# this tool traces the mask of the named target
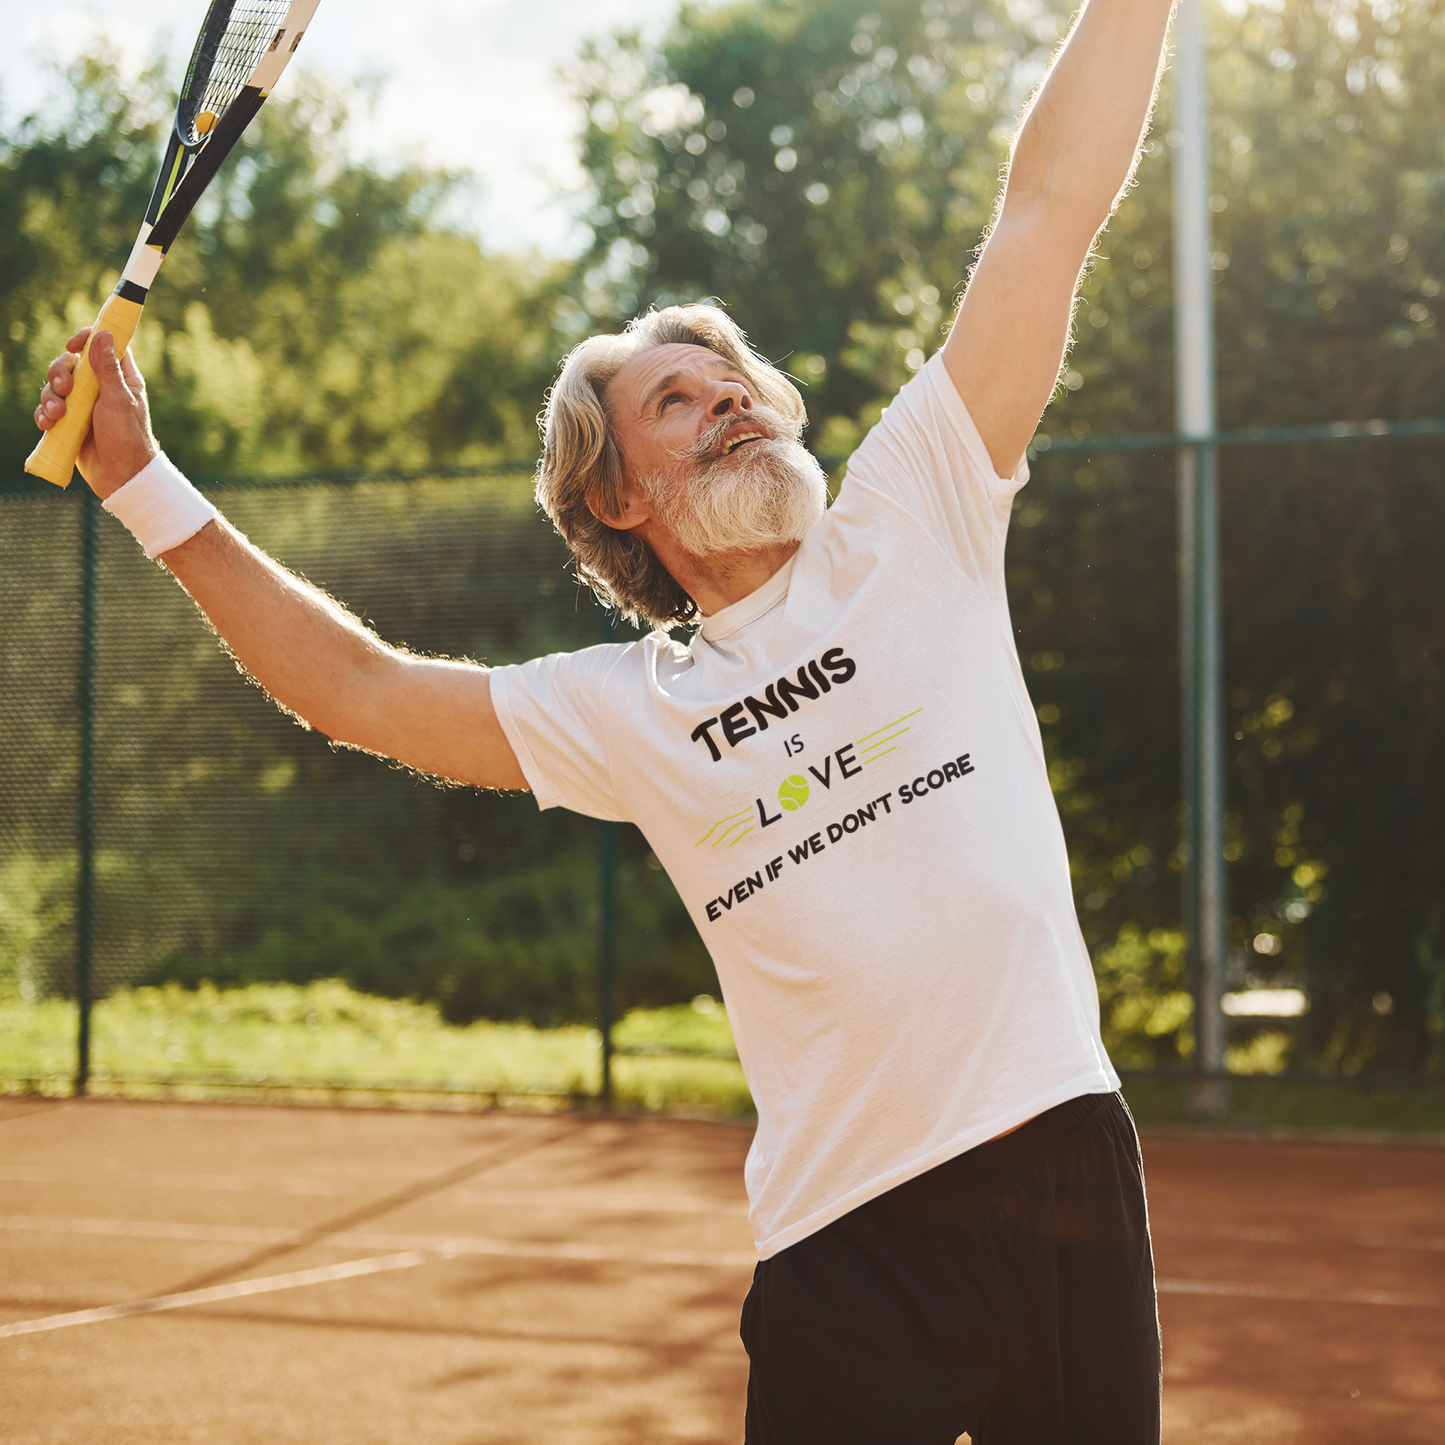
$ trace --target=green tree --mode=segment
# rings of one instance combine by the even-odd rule
[[[1293,1062],[1349,1068],[1445,1067],[1445,1021],[1439,994],[1445,852],[1434,823],[1445,803],[1437,754],[1445,683],[1429,540],[1445,522],[1438,441],[1229,450],[1222,455],[1233,977],[1307,983],[1314,1007],[1293,1033]],[[1221,424],[1226,428],[1445,415],[1445,352],[1437,320],[1445,247],[1432,218],[1445,182],[1445,147],[1433,116],[1445,69],[1440,46],[1445,20],[1437,4],[1294,3],[1214,12],[1210,48],[1212,188]],[[1162,860],[1179,863],[1164,827],[1174,764],[1167,751],[1137,748],[1141,719],[1172,745],[1177,718],[1168,670],[1152,680],[1128,657],[1165,658],[1170,620],[1168,456],[1151,459],[1041,457],[1036,470],[1049,489],[1025,503],[1015,555],[1016,609],[1030,657],[1064,665],[1035,678],[1035,694],[1059,721],[1045,730],[1070,767],[1067,810],[1090,931],[1104,943],[1133,920],[1154,928],[1171,916],[1152,880]],[[1067,390],[1043,423],[1053,436],[1170,430],[1171,276],[1166,125],[1099,249],[1110,259],[1087,278]],[[1254,1029],[1235,1025],[1242,1048]]]
[[[464,178],[409,163],[384,172],[347,157],[348,99],[300,73],[265,106],[183,230],[150,296],[135,351],[150,374],[157,431],[176,461],[200,475],[470,463],[535,452],[535,412],[562,345],[555,320],[562,272],[555,263],[493,255],[443,223],[446,204]],[[55,117],[29,117],[0,139],[0,210],[13,221],[0,236],[0,302],[8,321],[0,342],[0,441],[15,467],[34,442],[29,412],[46,363],[73,328],[88,323],[128,252],[150,191],[169,100],[160,93],[156,70],[125,86],[113,60],[101,54],[81,60],[64,77],[73,108]]]
[[[576,81],[589,118],[582,153],[598,197],[590,216],[596,239],[584,279],[587,300],[599,313],[628,314],[639,305],[716,295],[740,318],[761,350],[781,359],[806,386],[817,449],[843,450],[941,337],[965,264],[991,213],[1007,142],[1005,119],[1016,111],[1060,34],[1060,17],[1038,6],[1020,22],[999,2],[964,8],[938,0],[825,0],[804,5],[777,2],[709,9],[686,7],[662,49],[650,52],[633,36],[587,53]]]

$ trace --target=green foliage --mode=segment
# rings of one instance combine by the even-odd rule
[[[538,259],[495,257],[444,225],[445,206],[463,178],[407,163],[385,173],[347,158],[348,100],[302,73],[265,106],[184,228],[151,294],[134,349],[149,379],[156,432],[175,460],[198,475],[472,463],[535,452],[535,411],[561,348],[554,320],[562,271]],[[27,118],[0,139],[0,211],[9,219],[0,246],[0,449],[17,461],[34,444],[29,410],[47,364],[73,330],[90,322],[131,247],[153,180],[168,101],[158,88],[158,67],[126,86],[112,57],[83,58],[64,77],[74,105],[69,114]]]
[[[871,418],[906,376],[907,353],[934,350],[947,328],[947,306],[988,223],[1017,113],[1067,23],[1066,10],[985,3],[760,0],[712,9],[686,8],[659,50],[626,35],[585,55],[574,80],[590,116],[582,151],[598,197],[584,294],[598,314],[712,294],[735,312],[767,355],[792,358],[809,391],[816,435],[844,440],[857,421]],[[1210,72],[1221,406],[1225,426],[1427,414],[1439,406],[1441,365],[1435,316],[1445,253],[1434,217],[1445,177],[1432,107],[1442,85],[1444,16],[1423,0],[1373,8],[1346,3],[1258,5],[1212,16]],[[1089,341],[1048,424],[1078,434],[1170,429],[1171,290],[1167,122],[1158,126],[1142,160],[1138,185],[1111,223],[1085,288],[1080,330]]]
[[[1320,1132],[1326,1139],[1340,1131],[1363,1132],[1384,1138],[1422,1134],[1435,1143],[1445,1131],[1445,1090],[1438,1080],[1407,1086],[1366,1085],[1339,1078],[1302,1081],[1264,1077],[1243,1077],[1230,1080],[1227,1111],[1217,1122],[1230,1129]],[[1183,1124],[1198,1128],[1201,1116],[1192,1101],[1188,1078],[1126,1077],[1123,1092],[1133,1116],[1141,1126]]]
[[[715,295],[739,317],[762,352],[781,359],[807,387],[816,447],[830,452],[847,446],[945,332],[949,299],[990,216],[1013,117],[1061,31],[1061,17],[1038,7],[1021,23],[993,0],[968,8],[913,0],[821,0],[805,5],[764,1],[709,9],[686,7],[661,51],[650,52],[631,36],[586,54],[575,81],[589,114],[582,154],[597,193],[587,296],[595,310],[624,316],[640,305]]]
[[[226,983],[340,978],[371,994],[433,998],[454,1023],[489,1017],[553,1025],[594,1019],[598,880],[596,824],[558,809],[539,816],[533,799],[438,788],[298,728],[237,673],[167,574],[146,562],[121,530],[101,531],[98,701],[96,986],[101,995],[143,982]],[[382,633],[424,652],[463,653],[495,664],[588,645],[601,635],[600,614],[567,582],[564,551],[518,477],[343,486],[249,488],[220,493],[230,519],[266,549],[337,595],[360,604]],[[76,733],[62,723],[73,710],[75,653],[68,580],[37,615],[0,613],[0,656],[27,685],[3,705],[14,720],[0,749],[0,978],[19,969],[40,993],[73,987]],[[619,882],[620,1006],[663,1004],[717,989],[714,971],[680,900],[635,830],[626,830]],[[70,496],[0,500],[9,584],[44,596],[53,563],[42,520],[67,514]]]
[[[634,1099],[652,1111],[689,1105],[736,1114],[752,1114],[754,1104],[737,1062],[733,1038],[725,1009],[706,993],[689,1003],[650,1009],[634,1009],[625,1014],[613,1031],[617,1048],[634,1051],[634,1056],[615,1056],[613,1068],[618,1098]],[[704,1057],[686,1058],[677,1055],[690,1052]]]
[[[28,999],[56,990],[70,975],[75,888],[75,869],[73,857],[62,855],[42,860],[29,853],[16,853],[0,858],[0,989]]]
[[[736,1051],[725,1008],[708,994],[697,996],[689,1003],[656,1008],[631,1010],[620,1020],[613,1033],[617,1047],[645,1052],[651,1049],[666,1048],[703,1054],[728,1055]]]
[[[350,987],[381,995],[409,994],[437,1000],[447,1022],[465,1024],[477,1019],[518,1019],[544,1028],[596,1018],[597,870],[591,853],[568,850],[523,868],[440,871],[433,848],[429,866],[400,876],[364,866],[349,874],[332,861],[285,855],[288,876],[283,887],[244,901],[230,920],[213,909],[206,923],[219,935],[213,948],[184,943],[156,967],[152,978],[242,984],[257,980],[303,982],[318,976],[342,978]],[[618,997],[623,1006],[655,1002],[716,984],[712,966],[667,879],[629,859],[620,874],[620,934],[627,952]],[[394,816],[385,851],[393,861],[401,848]]]
[[[0,979],[0,1089],[13,1087],[23,1081],[23,1087],[42,1093],[68,1093],[75,1075],[77,1011],[73,1002],[54,995],[27,997]]]
[[[1440,415],[1444,360],[1436,318],[1445,270],[1445,242],[1433,222],[1445,183],[1445,145],[1432,118],[1445,73],[1445,17],[1435,3],[1319,4],[1292,2],[1284,5],[1251,4],[1240,15],[1217,9],[1209,22],[1210,139],[1219,405],[1223,428]],[[1172,290],[1167,120],[1157,127],[1141,166],[1139,185],[1117,212],[1099,249],[1111,262],[1095,266],[1086,283],[1071,388],[1045,422],[1045,431],[1078,435],[1171,430],[1170,368],[1157,362],[1171,351]]]
[[[1426,1068],[1433,1056],[1428,966],[1440,925],[1431,910],[1445,869],[1445,852],[1432,821],[1445,801],[1432,755],[1444,689],[1428,539],[1445,521],[1436,443],[1230,450],[1222,455],[1227,681],[1233,982],[1298,982],[1309,987],[1313,1008],[1282,1040],[1277,1062],[1345,1069]],[[1439,91],[1441,15],[1433,4],[1388,7],[1251,6],[1242,17],[1214,16],[1211,50],[1213,197],[1221,424],[1226,427],[1445,414],[1445,360],[1435,319],[1445,251],[1429,217],[1445,172],[1439,129],[1428,119]],[[1173,744],[1177,714],[1169,671],[1139,665],[1171,655],[1168,551],[1172,546],[1167,459],[1038,459],[1036,474],[1049,490],[1024,502],[1013,553],[1015,610],[1055,751],[1069,759],[1062,797],[1090,939],[1109,937],[1126,920],[1154,930],[1178,915],[1156,886],[1180,867],[1177,843],[1162,824],[1177,789],[1174,761],[1162,747],[1138,747],[1140,719]],[[1079,435],[1169,429],[1168,371],[1151,360],[1168,348],[1170,278],[1166,147],[1156,143],[1100,249],[1114,260],[1089,276],[1069,391],[1045,420],[1046,432]],[[1237,1022],[1238,1047],[1260,1050],[1259,1036]]]
[[[1445,851],[1433,822],[1445,803],[1434,755],[1444,694],[1430,538],[1445,522],[1436,443],[1230,450],[1222,456],[1226,632],[1233,982],[1302,982],[1313,999],[1278,1061],[1348,1070],[1437,1067],[1428,964],[1439,952],[1438,898]],[[1221,425],[1231,427],[1445,414],[1445,356],[1436,319],[1445,252],[1431,217],[1445,178],[1445,149],[1431,117],[1441,81],[1443,18],[1434,4],[1369,7],[1292,5],[1213,17],[1211,51],[1213,196]],[[1139,744],[1141,720],[1171,748],[1178,722],[1169,659],[1171,526],[1167,459],[1040,457],[1013,546],[1013,598],[1048,736],[1068,780],[1061,793],[1090,938],[1107,938],[1127,920],[1154,930],[1178,915],[1156,886],[1178,872],[1180,858],[1165,819],[1178,785],[1167,749]],[[1088,277],[1069,391],[1044,421],[1047,433],[1080,435],[1169,429],[1168,371],[1153,361],[1169,347],[1168,169],[1158,143],[1100,247],[1112,259]]]
[[[1139,1070],[1177,1065],[1192,1052],[1193,1038],[1186,1025],[1193,1012],[1185,969],[1184,938],[1181,932],[1157,929],[1144,936],[1137,928],[1126,924],[1112,944],[1095,952],[1095,971],[1098,982],[1102,1028],[1105,1044],[1117,1068]]]
[[[66,78],[74,90],[74,110],[52,125],[32,116],[0,138],[0,213],[7,222],[0,230],[0,328],[0,434],[10,471],[32,447],[34,428],[29,413],[54,347],[55,321],[72,296],[99,297],[107,270],[116,272],[128,253],[146,205],[158,161],[161,69],[154,66],[124,90],[118,84],[113,61],[97,56],[80,60]]]
[[[333,978],[301,984],[278,983],[219,989],[207,983],[193,989],[176,984],[118,990],[96,1005],[93,1020],[93,1092],[144,1095],[148,1084],[166,1080],[192,1098],[227,1092],[219,1080],[242,1077],[257,1085],[307,1091],[336,1103],[327,1086],[342,1086],[384,1098],[393,1089],[595,1095],[600,1086],[600,1035],[577,1025],[542,1030],[524,1023],[449,1024],[434,1003],[367,995]],[[22,999],[0,986],[0,1087],[60,1088],[73,1072],[74,1005],[55,999]],[[735,1061],[671,1058],[615,1060],[613,1085],[618,1102],[654,1109],[693,1105],[733,1113],[749,1113],[752,1103]],[[687,1045],[698,1032],[685,1015],[699,1019],[708,1042],[720,1053],[732,1049],[725,1013],[715,1005],[704,1015],[687,1006],[682,1009],[631,1010],[618,1026],[618,1042],[662,1038]]]

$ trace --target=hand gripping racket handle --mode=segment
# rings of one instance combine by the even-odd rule
[[[46,432],[25,463],[25,471],[64,488],[70,484],[78,454],[90,432],[92,415],[98,394],[98,385],[89,358],[90,347],[99,331],[109,331],[113,335],[118,359],[131,343],[143,309],[142,305],[113,293],[106,300],[95,320],[85,349],[73,373],[73,387],[66,401],[66,413],[56,425]]]

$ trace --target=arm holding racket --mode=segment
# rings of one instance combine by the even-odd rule
[[[492,707],[488,671],[476,664],[416,656],[386,644],[331,598],[270,559],[219,516],[158,558],[186,589],[244,669],[287,712],[341,744],[392,758],[426,773],[473,786],[524,790],[528,786]],[[144,380],[131,355],[117,358],[113,339],[97,334],[88,352],[96,385],[93,426],[80,454],[81,471],[102,500],[113,495],[160,452],[150,428]],[[36,419],[48,433],[64,421],[75,380],[76,356],[91,334],[88,330],[71,339],[72,352],[52,362]]]

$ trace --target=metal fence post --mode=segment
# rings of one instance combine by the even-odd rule
[[[612,1033],[615,1017],[615,992],[617,953],[617,902],[620,823],[604,820],[600,822],[599,843],[599,925],[597,975],[599,1029],[601,1036],[601,1069],[599,1097],[604,1107],[611,1107],[614,1093],[612,1071],[614,1052]],[[606,607],[599,609],[598,638],[607,644],[615,641],[614,624]]]
[[[617,925],[617,884],[620,824],[613,821],[601,821],[599,840],[599,889],[598,1010],[601,1039],[601,1075],[599,1096],[604,1106],[610,1106],[613,1100],[612,1066],[614,1050],[612,1037],[615,1009],[615,993]]]
[[[1197,1030],[1195,1108],[1219,1117],[1229,1108],[1228,1080],[1225,1076],[1225,1037],[1222,1005],[1228,950],[1228,887],[1224,856],[1225,779],[1224,774],[1222,600],[1219,587],[1218,448],[1210,442],[1186,449],[1193,457],[1194,547],[1192,626],[1195,676],[1192,687],[1194,710],[1192,731],[1195,749],[1191,827],[1193,846],[1192,887],[1198,962],[1196,977]]]
[[[1181,781],[1182,909],[1186,964],[1193,1003],[1194,1046],[1193,1065],[1196,1076],[1204,1069],[1200,1024],[1203,1015],[1201,955],[1199,935],[1199,877],[1201,800],[1199,795],[1197,673],[1198,668],[1196,547],[1198,449],[1184,444],[1176,449],[1176,504],[1178,544],[1178,587]]]
[[[1173,198],[1177,430],[1186,442],[1179,450],[1178,479],[1181,532],[1181,648],[1184,673],[1182,704],[1186,753],[1184,775],[1190,858],[1184,904],[1195,978],[1195,1108],[1218,1116],[1228,1110],[1220,1003],[1227,942],[1227,906],[1223,860],[1222,647],[1219,586],[1215,365],[1206,83],[1202,0],[1182,0],[1176,16],[1173,129],[1168,138],[1173,152]]]
[[[99,502],[88,486],[81,487],[81,641],[78,678],[79,746],[76,905],[76,991],[78,1011],[74,1095],[86,1095],[91,1069],[91,1030],[95,904],[95,741]]]

